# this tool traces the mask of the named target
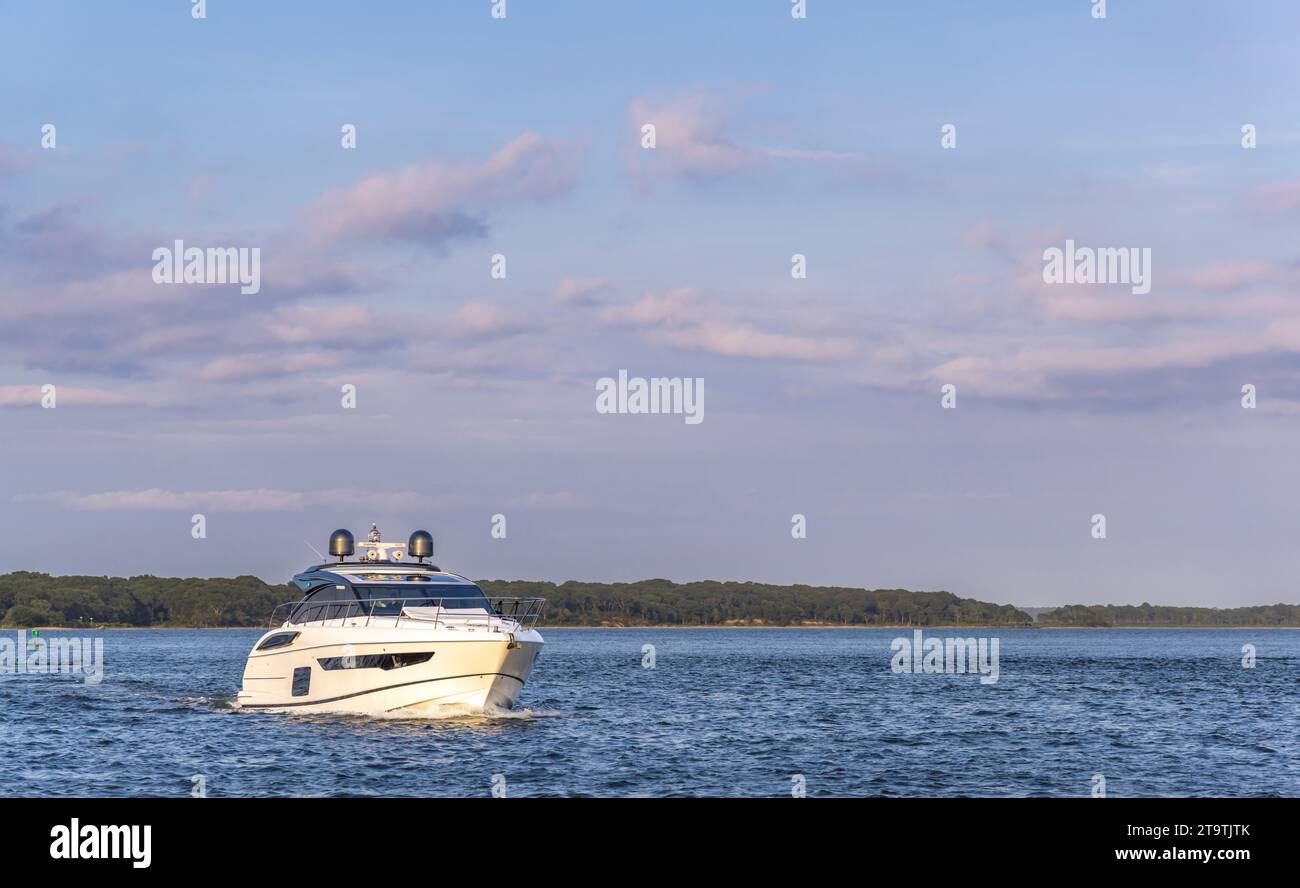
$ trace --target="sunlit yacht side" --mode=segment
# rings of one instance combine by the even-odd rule
[[[348,530],[335,531],[330,540],[330,554],[340,561],[312,566],[292,579],[304,597],[277,607],[272,619],[273,630],[260,637],[248,657],[237,702],[241,709],[319,713],[408,714],[434,713],[451,704],[475,709],[514,706],[544,642],[534,627],[545,599],[489,599],[474,582],[424,562],[432,553],[432,536],[417,530],[406,544],[384,542],[373,524],[367,541],[357,546]],[[349,561],[358,547],[362,556]]]

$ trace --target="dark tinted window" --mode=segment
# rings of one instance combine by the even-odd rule
[[[290,621],[296,623],[326,620],[363,614],[367,611],[357,603],[355,594],[349,586],[340,587],[336,584],[329,584],[318,588],[308,594],[294,611]]]
[[[351,587],[337,584],[331,584],[315,588],[305,596],[304,601],[316,604],[338,602],[349,602],[354,601],[356,597]]]
[[[292,683],[292,696],[303,696],[309,694],[311,674],[311,667],[299,667],[294,669]]]
[[[357,585],[355,589],[368,611],[376,615],[396,615],[402,607],[439,606],[455,609],[489,609],[488,600],[480,588],[472,584],[431,583],[427,584],[392,585],[388,584]]]
[[[286,632],[272,635],[266,638],[262,643],[258,645],[257,650],[266,650],[290,645],[297,638],[300,633],[296,632]]]
[[[434,656],[433,652],[414,653],[357,655],[346,657],[318,658],[319,665],[325,670],[356,669],[374,669],[391,670],[426,662]]]

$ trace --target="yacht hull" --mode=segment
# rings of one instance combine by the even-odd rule
[[[303,628],[290,646],[264,651],[254,650],[248,659],[237,703],[241,709],[304,713],[349,713],[371,715],[433,715],[449,706],[474,709],[509,708],[516,704],[542,646],[542,635],[532,630],[517,633],[415,630],[405,627],[388,632],[339,628]],[[386,668],[371,665],[382,661]]]

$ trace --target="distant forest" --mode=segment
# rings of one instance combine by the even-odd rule
[[[479,581],[489,597],[546,597],[541,626],[739,625],[920,626],[1034,626],[1033,616],[1014,607],[960,598],[949,593],[708,581],[678,584],[661,578],[630,583]],[[254,576],[206,579],[194,578],[52,576],[38,573],[18,572],[0,576],[0,624],[9,627],[85,626],[264,627],[275,605],[300,597],[292,584],[269,585]],[[1225,609],[1143,606],[1070,606],[1038,614],[1038,626],[1300,626],[1300,606],[1288,605]]]
[[[0,576],[0,624],[17,627],[104,625],[141,627],[160,626],[220,627],[265,625],[274,607],[278,604],[301,596],[297,589],[289,584],[272,586],[253,576],[209,579],[142,576],[127,578],[75,576],[53,576],[39,573],[17,572]]]
[[[1144,603],[1135,606],[1097,605],[1072,605],[1054,609],[1039,615],[1037,625],[1066,627],[1200,627],[1223,626],[1300,626],[1300,605],[1281,604],[1223,609],[1192,607],[1157,606]]]
[[[764,625],[1027,625],[1033,619],[1015,608],[962,599],[950,593],[711,582],[676,584],[665,579],[628,583],[480,581],[488,597],[545,597],[542,625],[563,626],[712,625],[730,623]],[[0,575],[0,612],[4,626],[83,626],[87,625],[224,627],[265,625],[275,605],[300,597],[290,584],[271,586],[250,575],[229,579],[163,578],[148,576],[125,578],[62,576],[22,572]]]
[[[630,583],[591,583],[572,581],[561,584],[527,581],[487,581],[479,583],[489,596],[547,598],[542,623],[553,625],[711,625],[734,624],[773,625],[895,625],[920,626],[949,625],[1030,625],[1032,617],[1013,607],[963,599],[946,592],[923,592],[797,585],[787,586],[742,582],[705,581],[677,584],[661,578]]]

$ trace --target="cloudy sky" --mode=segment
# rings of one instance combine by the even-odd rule
[[[1300,508],[1300,56],[1293,50],[1300,6],[1291,1],[1111,0],[1105,20],[1093,19],[1090,0],[873,3],[809,0],[806,20],[793,20],[786,1],[622,3],[508,0],[506,20],[492,18],[489,3],[208,2],[204,21],[182,0],[102,4],[49,1],[6,10],[0,68],[0,327],[0,569],[60,573],[291,576],[336,527],[433,530],[440,564],[475,577],[608,580],[703,578],[938,589],[1021,606],[1092,602],[1236,605],[1298,600],[1294,540]],[[235,284],[154,284],[152,251],[175,242],[261,249],[261,292],[245,296]],[[596,412],[596,379],[628,373],[705,379],[705,420]],[[1152,287],[1043,283],[1043,250],[1066,243],[1152,250]],[[807,539],[791,538],[793,514],[807,515]],[[207,539],[191,538],[193,514],[207,516]],[[807,279],[791,277],[793,254],[807,256]],[[507,517],[506,540],[489,535],[495,513]],[[957,409],[940,407],[945,384],[957,386]],[[494,254],[507,257],[505,280],[490,276]],[[1258,148],[1242,148],[1244,125],[1257,127]],[[45,384],[56,385],[57,408],[41,408]],[[356,126],[356,149],[341,147],[343,125]],[[356,386],[356,409],[341,406],[342,386]],[[1106,515],[1106,539],[1093,539],[1093,515]],[[43,125],[55,124],[56,148],[41,147]],[[956,148],[941,147],[943,125],[956,126]],[[1245,384],[1256,386],[1257,408],[1241,407]],[[643,125],[655,125],[656,147],[642,148]]]

